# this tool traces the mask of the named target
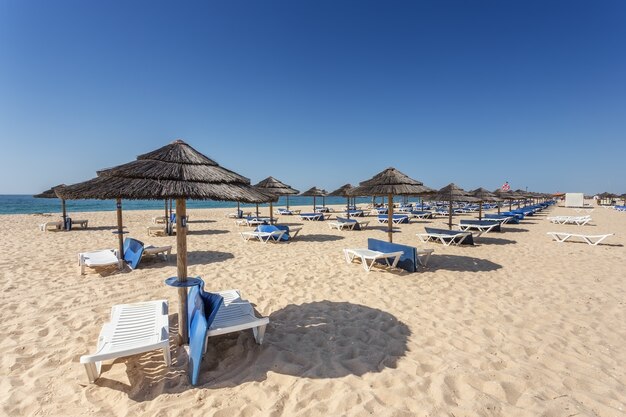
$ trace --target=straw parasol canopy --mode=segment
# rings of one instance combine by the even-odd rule
[[[270,176],[256,184],[254,187],[271,196],[275,196],[277,202],[278,196],[285,196],[294,195],[299,193],[299,191],[283,183],[275,178]],[[273,201],[270,201],[270,218],[273,223],[273,209],[272,205]],[[288,202],[287,205],[288,208]]]
[[[437,200],[447,201],[449,204],[448,210],[449,212],[449,221],[448,223],[450,231],[452,228],[452,222],[453,212],[452,201],[476,201],[478,200],[464,190],[453,183],[451,183],[437,191],[437,194],[433,197]]]
[[[63,229],[67,227],[67,223],[66,221],[67,217],[66,208],[66,199],[58,197],[56,190],[59,190],[66,186],[65,184],[60,184],[40,193],[33,196],[35,198],[45,198],[50,199],[55,198],[61,198],[62,207]]]
[[[250,186],[250,180],[219,165],[181,140],[177,140],[154,151],[141,155],[134,161],[98,172],[96,178],[56,190],[60,197],[67,199],[117,199],[118,230],[120,255],[123,251],[121,199],[160,200],[168,198],[176,199],[177,253],[177,279],[170,281],[172,285],[179,287],[179,343],[187,343],[187,291],[186,199],[193,199],[227,201],[240,201],[252,203],[265,202],[274,199]]]
[[[388,236],[389,242],[392,242],[393,226],[393,195],[419,195],[424,193],[427,189],[422,182],[413,179],[394,168],[390,167],[377,174],[370,179],[362,182],[356,187],[350,190],[349,193],[354,196],[364,195],[371,196],[388,196]]]
[[[492,201],[497,201],[499,200],[495,195],[485,188],[480,187],[476,189],[469,192],[472,196],[479,200],[479,220],[482,220],[482,202],[487,201],[487,202]]]
[[[316,197],[324,197],[328,194],[327,193],[326,191],[315,186],[307,190],[299,195],[304,196],[312,196],[314,200],[313,203],[313,211],[315,211],[316,207]]]
[[[331,196],[342,197],[346,197],[347,199],[346,214],[347,218],[350,218],[350,200],[351,196],[350,192],[354,187],[350,184],[344,184],[344,185],[340,187],[327,195]]]
[[[512,208],[512,200],[514,200],[517,198],[516,194],[509,190],[510,191],[505,191],[500,188],[498,188],[493,191],[494,195],[498,198],[502,200],[508,200],[509,202],[509,210],[513,209]],[[500,205],[498,205],[498,214],[500,214]]]

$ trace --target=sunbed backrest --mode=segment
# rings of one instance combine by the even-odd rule
[[[124,241],[124,251],[123,258],[128,264],[132,269],[136,269],[140,263],[141,259],[144,249],[144,245],[141,241],[131,238],[126,238]]]

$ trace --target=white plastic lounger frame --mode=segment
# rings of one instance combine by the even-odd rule
[[[416,250],[417,260],[422,267],[427,267],[427,265],[431,255],[434,251],[435,250],[431,248],[427,248],[425,249],[418,249]]]
[[[40,230],[46,232],[50,229],[55,230],[61,230],[63,223],[59,221],[55,221],[51,222],[46,222],[39,225]]]
[[[608,237],[615,234],[593,235],[588,235],[578,234],[563,232],[547,232],[547,234],[552,236],[555,241],[562,243],[569,239],[573,237],[581,238],[584,242],[590,245],[597,245]]]
[[[103,267],[113,265],[118,265],[118,269],[122,269],[123,261],[119,259],[116,250],[99,250],[101,251],[87,252],[78,254],[78,258],[81,276],[85,273],[85,267],[95,268],[96,267]]]
[[[86,229],[88,226],[88,220],[73,220],[72,218],[72,226],[76,225],[82,227],[80,228]]]
[[[546,218],[551,222],[557,224],[568,224],[585,225],[592,220],[590,216],[555,216]]]
[[[131,304],[115,305],[111,311],[111,321],[104,324],[100,333],[96,353],[81,356],[80,363],[84,364],[90,382],[94,382],[100,375],[102,361],[123,357],[158,349],[162,349],[166,365],[170,367],[171,361],[169,341],[168,302],[164,300],[151,301]]]
[[[150,255],[154,255],[156,256],[161,255],[165,261],[167,261],[170,254],[171,254],[172,246],[162,246],[158,247],[150,245],[144,247],[143,255],[141,256]]]
[[[357,222],[329,222],[328,225],[330,229],[344,230],[345,229],[352,230],[356,226]]]
[[[255,339],[258,344],[262,344],[266,327],[269,322],[269,317],[256,317],[254,310],[249,301],[242,299],[239,290],[226,290],[217,292],[217,293],[224,298],[223,304],[219,309],[213,322],[207,332],[207,343],[205,343],[205,354],[209,337],[240,331],[252,328]]]
[[[425,233],[417,234],[418,238],[423,242],[434,241],[439,241],[445,246],[449,246],[452,244],[459,245],[472,233],[468,232],[460,232],[453,235],[448,234],[430,233]],[[456,238],[460,237],[460,239],[455,242]]]
[[[266,232],[255,231],[249,232],[242,232],[240,233],[244,241],[249,241],[250,239],[257,238],[263,243],[267,243],[269,241],[280,242],[282,237],[286,231],[282,230],[276,230],[278,231]]]
[[[363,248],[359,248],[355,249],[344,249],[344,255],[347,263],[352,263],[354,259],[358,258],[361,259],[362,265],[365,270],[369,272],[377,260],[384,259],[388,267],[395,268],[400,258],[404,252],[402,251],[386,253]],[[394,260],[390,263],[389,261],[390,257]]]
[[[480,237],[483,233],[488,233],[494,229],[495,227],[499,225],[499,223],[497,222],[491,222],[493,223],[489,225],[467,224],[459,224],[459,228],[463,231],[476,230],[476,237]]]

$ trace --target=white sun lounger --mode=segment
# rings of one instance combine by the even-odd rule
[[[170,254],[171,254],[172,246],[160,246],[158,247],[151,245],[147,246],[144,246],[143,256],[148,255],[154,255],[156,256],[161,255],[165,261],[167,261]]]
[[[452,236],[452,234],[430,233],[421,233],[417,234],[418,238],[423,242],[434,241],[439,241],[445,246],[449,246],[452,244],[459,245],[472,233],[460,231]]]
[[[257,238],[263,243],[267,243],[268,241],[279,242],[281,241],[281,239],[285,232],[284,230],[278,230],[270,232],[253,231],[247,232],[241,232],[240,235],[242,236],[243,240],[247,242],[251,239]]]
[[[88,226],[88,220],[73,220],[72,218],[72,226],[78,225],[79,226],[84,229],[86,229]]]
[[[120,270],[123,265],[123,261],[119,259],[116,250],[107,250],[79,253],[78,258],[81,276],[85,273],[85,267],[95,268],[96,267],[103,267],[113,265],[117,265]]]
[[[169,343],[168,301],[164,300],[151,301],[131,304],[115,305],[111,311],[111,321],[103,325],[98,340],[96,353],[81,356],[80,363],[84,363],[89,381],[93,383],[100,375],[102,361],[124,357],[162,348],[166,365],[169,367],[171,362]]]
[[[269,317],[257,317],[252,306],[249,301],[242,299],[239,290],[225,290],[217,292],[224,299],[223,304],[219,309],[213,322],[207,331],[207,339],[210,337],[249,329],[253,329],[253,334],[257,343],[262,344],[266,327],[269,322]],[[205,342],[205,352],[207,345]]]
[[[404,252],[402,251],[385,253],[364,248],[358,248],[356,249],[344,249],[344,255],[347,263],[350,263],[357,258],[361,259],[362,265],[365,270],[369,272],[377,260],[384,259],[388,267],[395,268],[400,258]],[[389,259],[394,259],[390,264]]]
[[[555,216],[554,217],[550,217],[546,218],[552,223],[559,224],[568,224],[585,225],[592,220],[590,216]]]
[[[46,222],[39,225],[40,230],[46,232],[51,229],[54,230],[58,230],[62,229],[63,225],[64,224],[60,221],[54,221],[50,222]]]
[[[363,230],[369,225],[370,221],[359,221],[351,218],[349,222],[347,221],[342,222],[338,221],[329,222],[328,224],[330,229],[344,230],[345,229],[349,230],[353,230],[358,224],[361,230]]]
[[[574,237],[582,239],[586,243],[590,245],[597,245],[608,237],[615,234],[591,235],[577,234],[573,233],[561,232],[547,232],[547,234],[552,236],[554,240],[560,243],[564,242],[569,239]]]

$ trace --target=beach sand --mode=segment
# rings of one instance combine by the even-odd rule
[[[436,249],[427,268],[414,274],[374,270],[368,274],[358,263],[347,265],[341,249],[366,246],[367,237],[386,239],[385,226],[371,222],[369,231],[331,231],[325,222],[302,222],[298,216],[280,218],[281,223],[304,225],[297,239],[285,245],[243,241],[238,232],[246,230],[225,217],[226,209],[191,209],[188,242],[190,276],[202,276],[208,290],[237,289],[270,321],[263,346],[256,345],[250,331],[211,338],[197,388],[188,383],[185,351],[175,346],[178,304],[176,291],[164,285],[163,280],[176,274],[175,254],[169,262],[147,260],[136,271],[79,274],[77,252],[116,247],[115,212],[71,213],[72,218],[89,218],[90,229],[41,233],[37,224],[57,218],[40,215],[0,215],[3,233],[0,262],[2,337],[0,341],[0,414],[10,416],[293,416],[621,416],[626,414],[626,248],[626,213],[596,207],[591,226],[550,225],[545,216],[577,212],[557,206],[518,225],[505,225],[505,231],[477,239],[477,247],[452,247],[420,242],[416,236],[428,224],[440,225],[446,219],[423,221],[395,227],[394,242]],[[158,351],[122,358],[106,365],[96,384],[89,384],[79,356],[94,352],[101,325],[106,322],[112,305],[162,298],[169,299],[173,366],[166,368]],[[155,245],[175,244],[175,237],[147,237],[146,228],[158,211],[124,211],[127,235]],[[545,232],[565,230],[617,234],[596,247],[580,243],[555,243]]]

